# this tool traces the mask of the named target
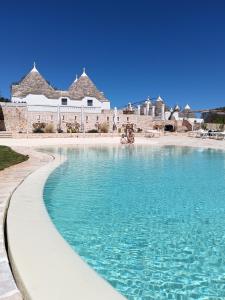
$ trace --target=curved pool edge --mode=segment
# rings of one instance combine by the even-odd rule
[[[221,150],[225,151],[225,141],[215,141],[209,140],[209,141],[193,139],[193,138],[182,139],[174,137],[176,138],[167,140],[164,141],[160,139],[156,141],[149,140],[144,143],[143,144],[151,146],[179,146],[183,147],[183,146],[206,149],[212,149]],[[13,269],[14,277],[16,277],[17,284],[18,284],[21,291],[23,291],[28,288],[27,287],[25,283],[24,285],[24,278],[21,277],[19,272],[20,270],[17,265],[18,265],[17,258],[17,256],[19,256],[23,254],[27,253],[27,250],[25,246],[21,245],[22,241],[19,241],[20,247],[11,247],[11,243],[9,248],[10,262]],[[47,297],[41,298],[35,297],[37,298],[31,298],[32,294],[24,292],[24,299],[39,299],[37,300],[44,299],[52,299]],[[42,271],[43,271],[42,275],[41,280],[46,281],[47,275],[45,275],[45,271],[46,269],[44,265]],[[85,298],[85,300],[88,299],[111,299],[107,297],[98,298],[100,297],[97,294],[97,298],[93,298],[93,296],[90,292],[91,295],[90,298]],[[120,295],[116,292],[116,296],[114,295],[113,294],[113,299],[124,299],[124,297]],[[32,289],[39,289],[40,287],[33,282],[31,286]],[[40,196],[40,198],[35,200],[40,202],[42,201],[43,203],[42,197],[41,192],[38,192]],[[16,191],[13,195],[10,205],[16,201],[17,200],[13,200],[15,195],[18,192]],[[34,261],[31,261],[31,265],[35,262],[35,264],[40,262],[38,261],[37,261],[35,256],[33,257]],[[54,299],[63,299],[65,298],[61,298],[61,293],[58,298],[58,295],[54,295]],[[104,283],[104,285],[106,284],[108,288],[112,289],[112,287],[107,284],[104,280],[100,278]],[[59,234],[54,227],[55,230],[50,231],[57,235],[59,235]],[[33,251],[33,246],[35,249],[36,245],[35,244],[31,247],[29,247],[30,251]],[[67,275],[65,272],[64,277],[62,276],[63,281],[62,284],[64,284],[64,281]],[[25,148],[32,149],[33,145],[32,144]],[[26,216],[25,211],[21,211],[22,212],[21,216]],[[42,179],[37,176],[36,177],[37,182]],[[15,253],[11,250],[13,250],[17,252],[23,252],[15,255]],[[47,287],[48,289],[48,282],[44,282],[45,284],[45,288]],[[56,166],[52,168],[52,170],[48,172],[50,173],[58,166]],[[49,222],[51,222],[48,215],[44,216],[49,219]],[[15,232],[17,232],[17,229],[14,223]],[[97,277],[99,276],[91,269],[91,272],[94,272]],[[18,208],[18,215],[20,215],[20,210]],[[61,236],[57,238],[61,240],[63,239]],[[69,253],[69,255],[71,255],[71,251],[67,250]],[[50,248],[54,249],[54,245],[50,245],[53,246]],[[140,142],[136,144],[142,144],[141,140]],[[46,175],[45,174],[46,178],[47,180],[48,175]],[[19,219],[15,222],[19,223]],[[66,243],[64,240],[60,242]],[[15,214],[15,207],[14,210],[13,214]],[[44,246],[40,250],[44,251],[43,250]],[[66,297],[66,293],[65,296],[63,293],[63,297]],[[29,178],[29,177],[25,180],[26,182]],[[48,145],[43,145],[43,147],[47,146]],[[24,194],[20,192],[21,196],[22,195]],[[62,144],[62,146],[67,146],[63,144]],[[55,161],[56,163],[57,161],[57,157]],[[75,284],[72,281],[71,284]],[[43,189],[44,184],[44,182],[42,187]],[[40,189],[41,191],[41,185],[40,187],[39,185]],[[35,190],[35,192],[37,188],[36,186]],[[53,146],[57,146],[59,145],[55,145]],[[45,213],[47,214],[47,210]],[[38,244],[39,248],[40,244]],[[69,247],[67,244],[67,248]],[[58,272],[55,268],[56,272]],[[20,188],[19,186],[18,191]],[[54,226],[53,224],[50,225]],[[11,238],[14,239],[15,237]],[[48,267],[51,266],[50,264]],[[95,143],[98,144],[98,142]],[[8,213],[11,214],[11,212]],[[16,217],[19,218],[19,216]],[[45,230],[45,228],[42,229]],[[53,287],[56,288],[56,286]],[[95,288],[98,289],[98,287]],[[72,145],[67,145],[70,146]],[[9,224],[8,227],[9,229]],[[29,229],[28,227],[27,230]],[[9,239],[12,237],[8,238]],[[41,238],[40,236],[39,239]],[[83,261],[82,262],[84,265]]]
[[[17,284],[25,299],[39,300],[83,299],[101,300],[102,299],[125,299],[108,283],[103,279],[93,270],[78,256],[61,236],[51,221],[44,204],[43,197],[43,189],[46,181],[51,172],[63,162],[57,155],[54,160],[41,167],[26,178],[13,194],[10,203],[7,219],[8,253],[13,271]]]

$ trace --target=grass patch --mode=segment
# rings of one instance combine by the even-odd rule
[[[28,160],[29,156],[28,155],[24,155],[16,152],[9,147],[5,146],[0,146],[0,170],[2,170],[13,165],[20,163],[24,161]]]

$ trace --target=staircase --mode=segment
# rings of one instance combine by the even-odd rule
[[[192,131],[192,127],[191,123],[187,120],[183,120],[182,125],[182,126],[186,126],[186,127],[188,131]]]
[[[4,131],[0,131],[0,139],[3,138],[12,138],[12,133],[10,132]]]

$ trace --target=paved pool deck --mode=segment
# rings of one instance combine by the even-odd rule
[[[119,137],[101,137],[97,138],[70,138],[26,139],[1,139],[0,144],[10,146],[17,151],[30,156],[29,160],[0,172],[0,296],[0,300],[12,300],[31,299],[35,300],[80,299],[125,299],[102,279],[80,259],[61,237],[50,220],[44,207],[42,196],[42,192],[47,176],[62,162],[44,153],[37,152],[33,149],[37,147],[105,144],[119,144]],[[136,144],[158,146],[175,145],[225,150],[225,140],[221,141],[210,139],[191,138],[184,135],[168,135],[158,138],[147,138],[141,137],[136,139]],[[5,249],[4,228],[9,202],[10,206],[8,213],[7,223],[10,263]],[[22,290],[22,295],[17,286]],[[14,272],[12,276],[11,266]],[[16,284],[14,278],[16,276]]]
[[[18,150],[17,147],[12,147],[22,153],[27,154],[30,156],[29,160],[14,166],[8,168],[0,172],[0,300],[22,300],[22,295],[18,289],[13,277],[6,250],[4,233],[5,231],[5,223],[8,207],[11,197],[16,189],[23,181],[28,175],[32,173],[36,170],[41,166],[47,163],[51,158],[49,155],[34,152],[32,149],[28,148],[21,147],[20,146]]]

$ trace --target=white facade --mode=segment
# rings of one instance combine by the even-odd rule
[[[28,105],[49,106],[78,107],[90,107],[99,108],[102,110],[106,109],[110,109],[110,102],[102,102],[97,99],[93,97],[85,97],[81,100],[71,100],[69,97],[63,96],[58,99],[50,99],[43,95],[36,95],[30,94],[25,97],[21,99],[21,98],[16,97],[12,96],[12,99],[11,99],[13,103],[20,103],[24,102]]]

